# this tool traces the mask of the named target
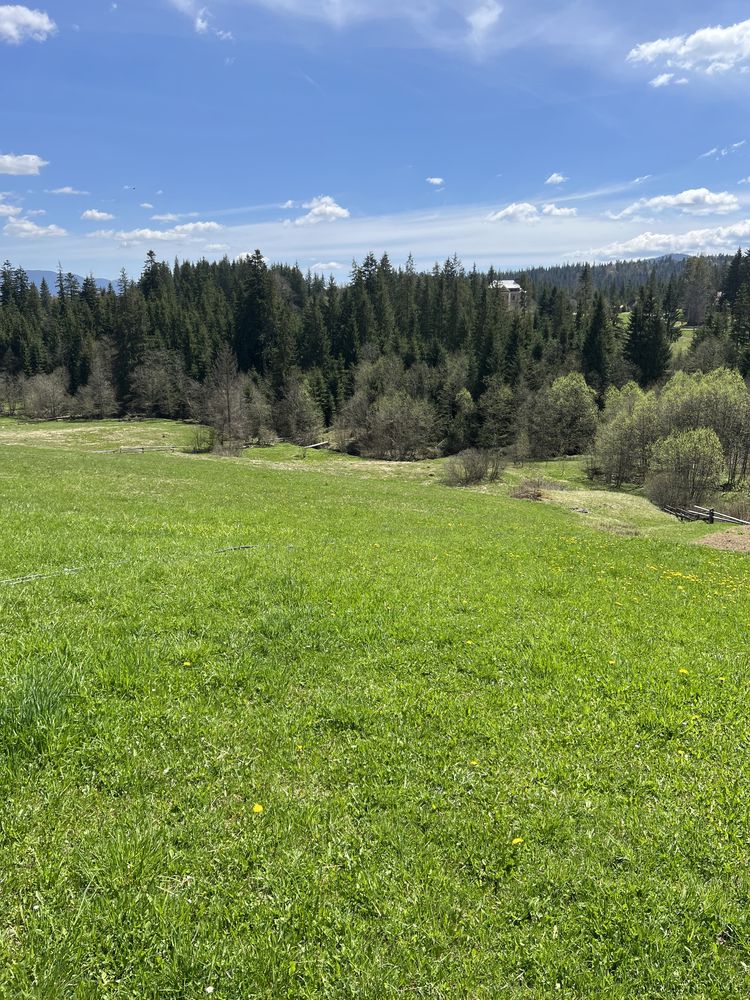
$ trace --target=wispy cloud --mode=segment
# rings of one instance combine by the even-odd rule
[[[38,175],[43,167],[48,166],[48,161],[43,160],[40,156],[33,154],[24,154],[20,155],[12,154],[0,154],[0,174],[23,176]]]
[[[310,265],[310,270],[314,272],[327,272],[344,270],[344,265],[335,261],[331,261],[329,262],[318,262]]]
[[[742,140],[724,148],[714,147],[700,155],[699,159],[711,158],[720,159],[724,158],[737,152],[747,144],[747,140]]]
[[[426,183],[432,186],[437,187],[441,187],[446,183],[442,177],[426,177]]]
[[[503,8],[493,0],[488,1],[467,14],[466,21],[468,28],[468,40],[471,45],[481,48],[486,42],[499,21]]]
[[[39,10],[33,10],[23,5],[0,5],[0,41],[17,45],[27,41],[43,42],[57,31],[56,25],[46,13]]]
[[[675,73],[662,73],[650,81],[650,86],[654,88],[662,88],[671,85],[687,85],[690,81],[685,77],[675,78]]]
[[[50,190],[46,190],[45,193],[54,195],[73,196],[88,196],[91,192],[76,189],[70,186],[62,187]]]
[[[233,36],[231,32],[213,26],[213,16],[209,8],[202,6],[195,0],[168,0],[169,4],[191,19],[195,32],[199,34],[210,34],[222,41],[233,41]]]
[[[103,230],[98,230],[88,234],[89,238],[106,239],[114,239],[125,245],[139,244],[146,242],[189,242],[199,240],[207,234],[220,231],[223,227],[214,221],[200,221],[176,226],[168,230],[160,230],[144,228],[127,231]]]
[[[553,186],[560,185],[570,179],[559,172],[554,172],[546,179],[545,184]]]

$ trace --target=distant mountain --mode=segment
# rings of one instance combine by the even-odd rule
[[[54,294],[57,276],[57,272],[45,270],[28,270],[26,273],[30,281],[39,287],[45,278],[49,287]],[[101,289],[106,289],[110,283],[116,288],[116,281],[108,279],[99,278],[95,278],[96,286]],[[80,284],[83,282],[83,277],[76,275]]]

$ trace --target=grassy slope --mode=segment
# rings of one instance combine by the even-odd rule
[[[296,450],[234,460],[158,454],[96,454],[121,428],[87,428],[84,444],[53,442],[4,421],[0,457],[3,579],[79,566],[85,571],[0,588],[0,997],[95,997],[243,997],[724,997],[748,991],[747,627],[750,568],[743,558],[650,537],[619,539],[556,505],[516,502],[497,492],[457,491],[435,486],[427,466],[396,472],[346,459],[296,458]],[[155,424],[136,426],[132,436],[171,433]]]

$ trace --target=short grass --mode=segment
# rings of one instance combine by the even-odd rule
[[[695,328],[691,327],[683,326],[680,330],[679,338],[672,344],[672,354],[673,360],[678,360],[688,354],[693,343],[695,335]]]
[[[14,998],[374,998],[728,998],[750,992],[748,690],[750,566],[746,558],[656,537],[620,538],[559,505],[514,501],[501,491],[448,489],[426,468],[386,474],[370,463],[254,451],[238,460],[156,453],[100,454],[120,429],[91,425],[76,438],[29,438],[30,430],[4,421],[0,426],[1,524],[0,607],[0,996]]]

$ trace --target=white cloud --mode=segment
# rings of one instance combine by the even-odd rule
[[[292,209],[297,207],[296,201],[289,199],[279,207],[287,210]]]
[[[74,189],[71,185],[47,191],[45,193],[56,195],[75,196],[88,196],[91,192]]]
[[[178,214],[170,213],[165,213],[161,214],[156,214],[151,217],[152,221],[167,222],[175,222],[179,221],[180,217]]]
[[[625,219],[645,213],[659,213],[672,210],[685,214],[702,215],[725,214],[739,210],[740,204],[736,196],[728,192],[713,192],[706,188],[699,188],[684,191],[674,195],[665,195],[641,199],[633,203],[618,213],[610,213],[610,219]]]
[[[614,243],[592,250],[581,252],[581,256],[613,258],[675,253],[720,253],[733,248],[750,237],[750,219],[729,226],[694,230],[681,234],[662,234],[647,232],[625,241]]]
[[[682,77],[675,79],[675,73],[662,73],[650,81],[650,86],[654,88],[662,88],[670,85],[679,86],[686,85],[690,82],[686,77]]]
[[[443,186],[445,182],[442,177],[427,177],[425,182],[431,185],[437,187]]]
[[[531,203],[525,202],[520,203],[512,203],[505,208],[487,216],[487,220],[491,222],[499,222],[504,221],[518,223],[537,223],[540,218],[538,208]]]
[[[750,62],[750,19],[727,27],[720,26],[704,28],[689,35],[680,35],[639,44],[630,51],[627,58],[630,63],[663,63],[667,69],[678,69],[708,76],[718,75],[737,69]]]
[[[549,176],[545,182],[546,185],[559,185],[570,179],[559,172],[554,172]]]
[[[502,13],[502,7],[493,0],[488,1],[469,13],[466,17],[466,21],[468,28],[468,41],[475,46],[482,46],[497,23]]]
[[[331,261],[329,262],[318,262],[311,265],[310,270],[314,272],[324,271],[325,272],[343,270],[345,265],[335,261]]]
[[[20,207],[0,202],[0,217],[6,217],[4,218],[14,217],[21,214],[21,209]]]
[[[20,176],[38,175],[41,168],[46,167],[49,163],[37,155],[27,154],[20,155],[10,154],[0,154],[0,174],[4,174]]]
[[[303,208],[309,209],[306,215],[302,216],[295,220],[295,225],[312,225],[324,222],[331,222],[341,219],[347,219],[351,216],[349,210],[337,204],[331,196],[319,196],[303,204]]]
[[[750,184],[750,176],[747,177],[742,179],[737,182],[740,184]]]
[[[212,243],[205,246],[205,250],[213,252],[225,251],[229,249],[229,244],[219,243]]]
[[[106,212],[94,209],[88,209],[83,212],[80,219],[91,221],[108,221],[114,219],[115,216]]]
[[[36,209],[34,210],[27,210],[25,214],[28,218],[34,217],[38,217],[46,215],[46,210],[40,209]]]
[[[154,208],[153,204],[152,204],[148,202],[144,202],[140,204],[141,209],[151,210]]]
[[[223,227],[215,222],[202,221],[178,225],[168,230],[157,230],[144,228],[128,231],[98,230],[88,234],[91,238],[114,239],[127,245],[135,243],[150,242],[196,242],[204,234],[220,231]]]
[[[747,144],[747,140],[742,140],[723,148],[714,147],[706,152],[700,155],[699,159],[708,158],[722,159],[735,153]]]
[[[28,40],[43,42],[56,31],[56,25],[46,13],[20,5],[0,5],[0,40],[10,44],[19,44]]]
[[[553,217],[568,217],[568,218],[577,216],[577,209],[572,207],[559,207],[554,204],[547,204],[543,206],[542,214]]]
[[[498,0],[419,0],[415,3],[404,3],[400,0],[235,0],[235,4],[264,9],[277,17],[293,17],[323,24],[335,30],[343,30],[352,26],[369,22],[401,22],[424,43],[437,49],[481,51],[490,41],[517,45],[519,30],[500,33],[496,30],[503,9]],[[213,29],[209,10],[205,10],[201,0],[166,0],[176,9],[190,19],[195,29],[198,20],[208,22],[208,30],[224,41],[229,33]],[[554,40],[560,44],[559,27]],[[537,27],[535,32],[538,36],[544,30]]]
[[[172,6],[192,20],[194,30],[199,34],[212,34],[221,41],[234,41],[231,32],[213,27],[211,23],[212,15],[207,7],[199,6],[196,0],[169,0]]]
[[[64,237],[68,234],[65,230],[55,225],[51,225],[44,227],[39,226],[35,223],[27,219],[15,218],[9,221],[4,227],[4,233],[9,236],[25,239],[30,238]]]

